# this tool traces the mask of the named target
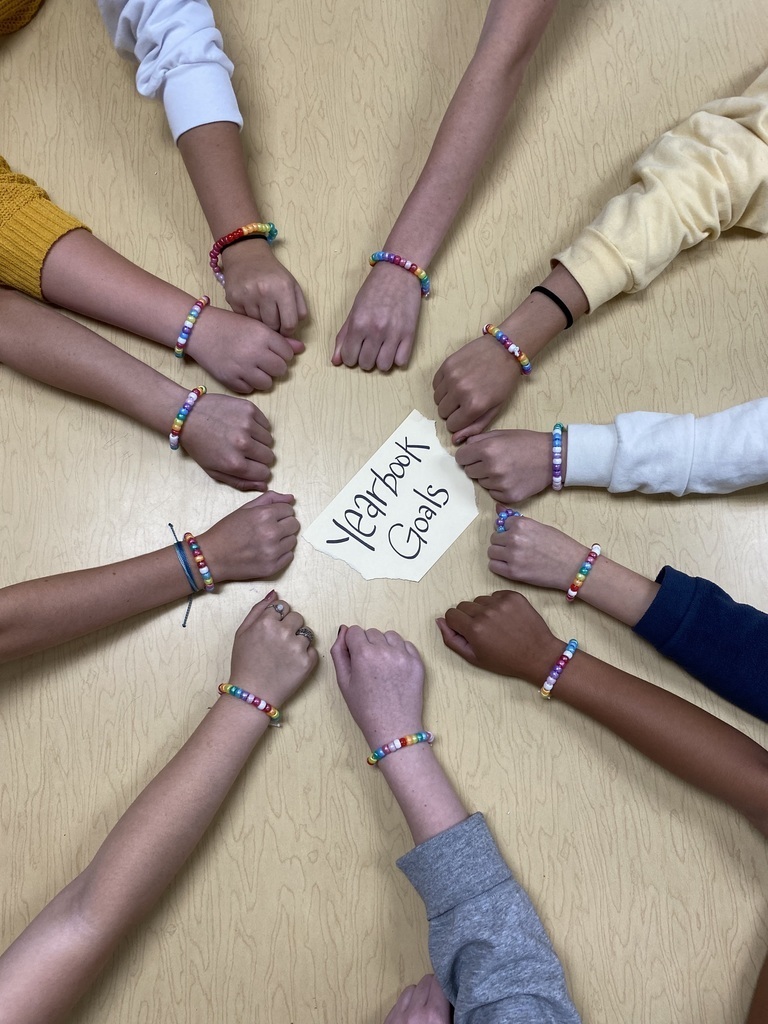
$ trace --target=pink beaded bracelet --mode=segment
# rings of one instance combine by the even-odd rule
[[[225,279],[219,263],[219,258],[222,251],[230,245],[245,237],[264,238],[270,245],[278,235],[278,231],[273,222],[260,222],[249,224],[239,228],[215,241],[209,255],[210,265],[216,278],[223,287],[225,283]]]
[[[430,279],[426,272],[415,263],[404,258],[396,254],[384,251],[378,251],[369,256],[369,264],[374,267],[376,263],[383,262],[387,262],[400,267],[416,276],[420,283],[422,298],[426,298],[429,296],[431,287]]]
[[[195,303],[187,315],[176,342],[174,353],[177,358],[183,359],[185,352],[187,343],[199,317],[202,312],[210,303],[210,299],[207,295],[203,295]]]
[[[541,696],[547,700],[551,699],[551,692],[562,672],[572,658],[578,647],[578,641],[571,638],[562,654],[549,673],[546,680],[540,690]]]
[[[576,598],[595,562],[601,553],[601,548],[599,544],[593,544],[588,554],[579,569],[574,579],[566,593],[566,597],[569,602],[573,602]]]
[[[180,444],[180,435],[189,414],[196,403],[207,391],[206,386],[202,385],[190,391],[184,404],[175,417],[169,437],[170,449],[177,450]]]
[[[386,756],[402,748],[420,743],[425,742],[431,745],[435,738],[433,733],[428,731],[420,731],[415,734],[412,734],[394,739],[385,744],[381,747],[371,752],[367,759],[367,764],[374,766]]]
[[[229,695],[237,698],[252,706],[266,714],[270,720],[269,726],[280,727],[281,712],[266,701],[259,697],[233,684],[227,683],[221,683],[218,687],[218,692],[222,695]]]
[[[202,551],[196,539],[190,532],[184,533],[184,540],[188,545],[204,583],[204,587],[207,592],[212,592],[215,588],[215,584],[212,575],[203,555]]]
[[[529,358],[521,350],[502,330],[489,322],[483,328],[483,334],[492,336],[503,345],[508,352],[516,358],[520,365],[521,373],[525,375],[530,375],[532,367]]]

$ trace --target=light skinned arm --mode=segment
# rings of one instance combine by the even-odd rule
[[[0,361],[37,381],[108,406],[166,437],[189,391],[74,321],[15,292],[0,289]],[[199,400],[184,426],[180,445],[213,479],[241,490],[265,490],[273,462],[272,437],[266,417],[248,400],[209,393]]]
[[[427,270],[454,220],[517,95],[528,64],[555,9],[557,0],[491,0],[476,51],[458,86],[440,126],[424,168],[384,244],[380,248],[398,254]],[[358,366],[365,370],[389,370],[393,365],[405,366],[409,361],[421,306],[420,284],[414,276],[391,264],[381,263],[372,269],[336,339],[332,360],[335,365]]]
[[[48,302],[115,326],[173,349],[185,320],[197,298],[141,269],[85,230],[74,230],[63,236],[50,249],[43,264],[41,283],[43,295]],[[186,347],[186,354],[227,387],[241,394],[272,388],[273,379],[284,375],[295,355],[305,351],[302,342],[284,337],[255,320],[209,305],[199,316]],[[211,288],[218,287],[211,274]]]
[[[219,121],[191,128],[178,138],[178,146],[212,233],[213,241],[245,225],[262,222],[248,177],[239,128],[231,122]],[[302,290],[294,278],[275,256],[273,248],[263,238],[245,239],[226,248],[219,259],[225,276],[227,300],[234,311],[260,321],[273,330],[291,336],[300,321],[307,317],[307,309]]]
[[[0,590],[0,662],[35,653],[160,606],[190,596],[191,589],[173,546],[117,563],[15,584]],[[300,525],[294,515],[293,496],[268,491],[196,536],[216,584],[234,580],[265,579],[282,571],[292,560]],[[186,557],[199,591],[203,589],[203,580],[188,547],[184,544]]]
[[[86,869],[53,899],[0,958],[0,1023],[5,1024],[52,1024],[64,1020],[107,961],[115,946],[153,907],[197,845],[270,721],[266,715],[236,699],[221,696],[185,745],[126,811]],[[281,707],[312,671],[318,657],[304,637],[294,635],[304,619],[291,610],[281,619],[272,606],[277,596],[272,592],[254,607],[237,632],[233,651],[230,681]]]
[[[521,375],[519,362],[493,337],[482,334],[446,358],[433,378],[434,401],[452,436],[453,444],[461,444],[469,437],[486,429],[503,408],[519,384]],[[537,371],[536,358],[566,327],[566,320],[559,307],[544,294],[536,292],[531,294],[505,319],[497,324],[532,361],[534,367],[522,386],[534,386]],[[576,279],[561,265],[557,265],[541,284],[559,297],[569,309],[575,322],[588,311],[587,298]]]

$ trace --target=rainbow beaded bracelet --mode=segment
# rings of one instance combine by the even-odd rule
[[[495,526],[496,532],[506,532],[506,522],[508,518],[523,517],[522,513],[513,509],[507,508],[498,513]]]
[[[190,532],[184,533],[184,540],[188,545],[190,550],[204,583],[204,587],[207,592],[212,592],[215,588],[215,584],[212,575],[203,555],[202,551],[196,539]]]
[[[278,231],[273,222],[259,222],[249,224],[239,228],[215,241],[209,255],[209,262],[215,276],[221,285],[225,286],[225,279],[219,263],[219,258],[222,251],[230,245],[246,237],[263,238],[270,244],[277,238]]]
[[[555,491],[559,491],[563,488],[562,469],[562,441],[563,433],[568,430],[562,423],[558,422],[552,427],[552,487]]]
[[[378,251],[369,256],[369,264],[374,267],[376,263],[383,262],[388,262],[400,267],[416,276],[420,283],[422,298],[427,298],[430,293],[431,286],[429,277],[425,271],[415,263],[404,258],[396,254],[384,251]]]
[[[573,602],[576,598],[595,562],[601,553],[601,548],[599,544],[593,544],[588,554],[579,569],[574,579],[566,593],[566,597],[569,602]]]
[[[198,400],[207,392],[207,388],[203,384],[190,392],[183,406],[181,407],[174,420],[169,437],[170,448],[175,451],[179,448],[181,432],[188,417],[192,409]]]
[[[501,329],[488,322],[483,328],[483,334],[492,336],[503,345],[506,350],[518,360],[521,369],[521,373],[525,375],[530,375],[532,368],[529,358],[521,350]]]
[[[195,303],[187,315],[175,345],[174,353],[177,358],[183,359],[185,352],[187,343],[198,318],[202,312],[210,303],[210,299],[207,295],[203,295]]]
[[[228,695],[241,700],[266,714],[270,719],[270,726],[280,727],[281,712],[263,699],[241,688],[229,683],[221,683],[218,687],[218,692],[222,695]]]
[[[420,743],[425,742],[431,745],[435,738],[433,733],[428,731],[419,731],[417,733],[394,739],[381,747],[371,752],[367,759],[367,764],[374,766],[386,756],[402,748]]]
[[[540,695],[548,701],[551,697],[551,692],[562,672],[572,658],[578,647],[578,641],[571,638],[562,654],[549,673],[546,680],[540,690]]]

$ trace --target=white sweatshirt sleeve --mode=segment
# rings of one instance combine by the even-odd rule
[[[768,233],[768,68],[741,96],[714,101],[651,144],[633,167],[631,188],[614,198],[570,246],[552,259],[568,268],[587,296],[591,311],[621,292],[636,292],[646,287],[682,251],[735,226]]]
[[[220,121],[234,122],[242,128],[242,119],[231,83],[233,65],[224,52],[222,38],[216,27],[211,9],[205,0],[98,0],[99,9],[113,43],[121,55],[139,62],[136,78],[137,89],[142,96],[162,98],[174,142],[186,131],[200,125]]]
[[[645,412],[624,413],[616,417],[614,425],[573,425],[568,427],[566,486],[606,487],[613,493],[637,490],[646,493],[670,493],[680,496],[690,493],[727,493],[768,482],[768,398],[762,398],[714,414],[702,417]]]

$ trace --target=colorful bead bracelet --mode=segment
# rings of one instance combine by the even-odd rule
[[[198,318],[202,312],[210,303],[210,299],[206,294],[197,300],[188,314],[181,329],[180,333],[175,344],[174,353],[176,357],[181,359],[184,357],[187,343]]]
[[[280,727],[281,712],[266,701],[259,697],[241,688],[229,683],[221,683],[218,687],[218,692],[222,695],[228,695],[241,700],[266,714],[270,719],[270,726]]]
[[[506,527],[505,525],[508,518],[523,517],[523,515],[519,511],[508,508],[498,513],[495,526],[496,532],[506,532]]]
[[[520,365],[521,373],[525,375],[530,375],[532,368],[529,358],[521,350],[501,329],[488,322],[483,328],[483,334],[492,336],[512,355],[516,358]]]
[[[210,265],[216,278],[223,287],[225,283],[225,279],[219,263],[221,252],[230,245],[246,237],[263,238],[271,244],[279,233],[273,222],[249,224],[239,228],[215,241],[209,255]]]
[[[177,450],[180,444],[180,435],[189,414],[196,403],[207,391],[206,386],[202,385],[190,391],[184,404],[175,417],[169,437],[170,449]]]
[[[577,573],[566,594],[566,598],[570,602],[574,601],[578,595],[579,591],[583,585],[595,562],[601,553],[601,548],[599,544],[593,544],[589,552]]]
[[[551,692],[562,672],[572,658],[578,647],[578,641],[575,639],[571,639],[560,657],[551,670],[545,682],[541,688],[540,693],[542,697],[549,700],[551,697]]]
[[[425,742],[431,745],[435,738],[433,733],[428,731],[420,731],[415,734],[409,735],[394,739],[381,747],[371,752],[367,759],[367,764],[374,766],[386,756],[402,748],[413,745]]]
[[[426,272],[415,263],[404,258],[396,254],[384,251],[378,251],[369,256],[369,264],[374,267],[376,263],[383,262],[388,262],[400,267],[416,276],[420,283],[422,298],[427,298],[430,293],[430,279]]]
[[[552,427],[552,487],[555,491],[559,491],[563,489],[562,466],[562,441],[563,433],[568,430],[562,423],[558,422]]]
[[[189,547],[192,555],[203,580],[205,591],[212,592],[215,588],[215,584],[212,575],[203,555],[200,547],[196,539],[190,532],[184,533],[184,540]]]

